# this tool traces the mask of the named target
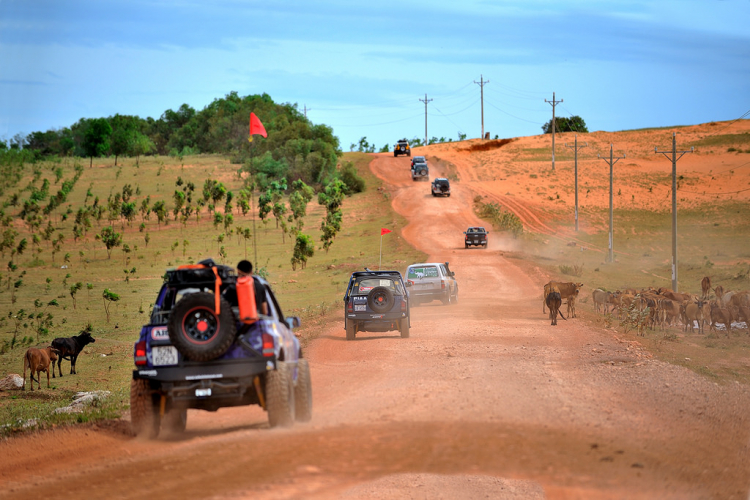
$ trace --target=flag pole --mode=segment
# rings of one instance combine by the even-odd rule
[[[381,229],[380,247],[380,255],[379,266],[379,270],[381,270],[382,262],[382,240],[383,236],[382,231]]]

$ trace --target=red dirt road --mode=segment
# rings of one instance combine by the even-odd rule
[[[213,414],[190,410],[186,435],[152,442],[139,441],[107,428],[57,430],[0,442],[0,498],[70,497],[79,498],[329,498],[747,498],[750,485],[750,390],[739,384],[720,386],[684,369],[650,359],[636,344],[618,340],[613,331],[593,328],[574,318],[552,327],[541,310],[541,285],[546,278],[523,263],[503,257],[503,241],[491,233],[489,249],[463,249],[462,230],[479,223],[470,209],[474,193],[456,182],[451,198],[432,198],[428,184],[411,182],[407,159],[378,155],[371,165],[371,170],[393,187],[393,207],[411,222],[401,232],[410,243],[430,254],[430,261],[450,261],[460,285],[458,306],[424,305],[413,309],[411,339],[401,339],[397,334],[359,334],[356,341],[346,342],[342,322],[336,322],[306,350],[313,378],[314,416],[311,423],[288,430],[268,430],[264,413],[258,408],[225,409]]]

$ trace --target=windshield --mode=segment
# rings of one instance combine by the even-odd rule
[[[403,295],[403,289],[400,281],[382,277],[378,277],[376,278],[368,278],[362,279],[354,283],[352,295],[367,295],[372,290],[377,287],[384,287],[392,291],[396,295]]]

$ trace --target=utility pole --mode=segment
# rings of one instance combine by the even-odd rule
[[[484,125],[483,102],[483,86],[489,83],[489,80],[485,81],[483,79],[483,75],[480,75],[480,82],[473,81],[474,83],[479,85],[480,87],[481,110],[481,138],[483,141],[485,136],[484,129]]]
[[[304,115],[306,119],[307,117],[307,111],[311,111],[313,109],[309,108],[306,108],[306,105],[304,105]]]
[[[433,101],[433,99],[427,99],[427,94],[425,94],[425,99],[419,99],[420,101],[425,103],[425,138],[424,145],[426,146],[428,141],[427,136],[428,136],[427,131],[427,106],[429,102]]]
[[[672,166],[672,288],[674,292],[678,292],[677,246],[677,228],[676,191],[677,187],[676,182],[676,162],[686,153],[691,153],[695,150],[691,146],[691,150],[679,151],[676,150],[676,133],[673,132],[673,136],[671,156]],[[660,151],[655,146],[655,153],[661,153],[668,159],[670,159],[666,151]],[[678,158],[677,153],[681,153]]]
[[[578,150],[588,146],[587,142],[580,146],[578,145],[577,140],[577,133],[575,136],[575,145],[570,149],[574,149],[575,153],[575,166],[574,170],[575,174],[575,230],[577,233],[579,229],[578,206]],[[564,147],[570,147],[566,142]]]
[[[544,100],[552,105],[552,120],[551,124],[552,128],[552,170],[555,170],[555,131],[556,127],[555,116],[555,108],[556,104],[563,102],[563,100],[555,101],[555,92],[553,92],[553,97],[552,101]]]
[[[622,157],[613,157],[613,144],[610,145],[610,157],[608,163],[610,167],[610,173],[609,177],[610,181],[609,210],[609,262],[614,263],[613,244],[613,166],[619,159],[623,159],[627,156],[624,153]],[[598,154],[598,158],[607,160],[599,155]]]

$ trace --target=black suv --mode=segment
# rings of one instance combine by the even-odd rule
[[[345,304],[345,327],[347,340],[354,340],[357,333],[361,331],[380,332],[399,330],[402,338],[408,338],[410,330],[410,316],[409,297],[401,273],[397,271],[366,271],[352,273],[343,300]]]
[[[188,408],[214,411],[222,407],[258,404],[267,411],[270,426],[290,426],[295,421],[309,421],[312,416],[312,397],[309,367],[302,355],[299,341],[291,330],[301,324],[298,317],[284,317],[269,284],[257,276],[241,282],[246,285],[256,280],[264,293],[268,307],[268,315],[256,314],[239,322],[239,307],[233,307],[222,294],[234,286],[242,304],[250,304],[250,292],[242,293],[235,270],[207,259],[197,264],[168,270],[156,299],[149,323],[142,327],[138,341],[134,345],[135,369],[132,374],[130,399],[131,424],[136,435],[155,439],[162,426],[175,433],[185,430]]]
[[[450,197],[450,184],[448,178],[437,178],[433,180],[431,187],[431,191],[433,196],[445,196]]]
[[[411,170],[411,174],[413,181],[422,180],[429,181],[429,170],[426,159],[423,157],[419,156],[412,159]]]
[[[398,141],[394,147],[394,157],[405,154],[410,157],[411,156],[411,152],[409,144],[406,138]]]
[[[469,248],[471,246],[482,246],[483,248],[487,248],[487,235],[490,233],[486,231],[484,227],[470,227],[464,232],[465,236],[465,248]]]

